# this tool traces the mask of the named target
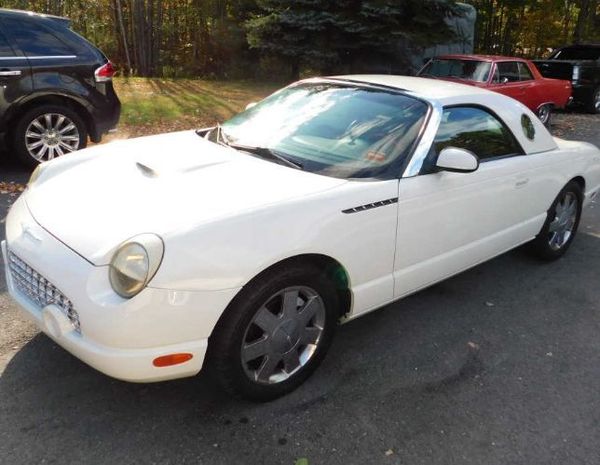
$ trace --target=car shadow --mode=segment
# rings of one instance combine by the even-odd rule
[[[394,447],[398,449],[416,441],[435,441],[440,429],[449,433],[443,441],[459,448],[486,441],[508,428],[518,428],[519,415],[561,415],[566,437],[576,440],[586,422],[577,423],[596,390],[581,389],[573,399],[561,398],[561,403],[549,405],[548,386],[559,391],[575,377],[578,383],[596,383],[598,372],[594,365],[597,331],[594,326],[597,297],[592,291],[600,274],[600,233],[581,231],[568,255],[555,263],[541,263],[518,249],[339,328],[327,359],[311,379],[290,395],[266,404],[255,404],[227,397],[204,373],[194,378],[151,384],[132,384],[110,379],[77,360],[43,335],[37,335],[12,357],[0,379],[0,410],[12,431],[5,438],[7,448],[22,454],[35,437],[34,457],[42,453],[48,461],[134,463],[196,460],[203,463],[277,462],[293,463],[296,457],[319,457],[329,463],[355,463],[362,453],[358,444],[370,451]],[[526,433],[504,447],[521,447],[541,460],[552,449],[543,437],[528,446]],[[488,463],[500,449],[480,446],[481,463]],[[509,425],[493,420],[499,414],[508,418]],[[332,448],[337,450],[337,459],[328,461]],[[347,439],[357,437],[357,445]]]

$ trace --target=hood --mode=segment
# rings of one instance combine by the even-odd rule
[[[193,130],[110,143],[62,157],[43,166],[41,173],[25,195],[27,204],[35,220],[53,235],[91,262],[98,265],[107,264],[113,251],[123,241],[141,233],[154,233],[164,238],[171,232],[180,232],[241,213],[245,213],[265,206],[311,195],[333,188],[347,181],[309,173],[270,162],[208,141],[196,135]]]

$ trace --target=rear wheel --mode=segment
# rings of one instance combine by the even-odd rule
[[[256,401],[268,401],[292,391],[305,381],[321,362],[331,342],[338,317],[338,302],[335,290],[327,278],[317,268],[292,266],[290,268],[267,274],[241,291],[227,310],[210,338],[208,358],[209,369],[216,375],[218,381],[229,393]]]
[[[35,167],[40,163],[85,147],[87,143],[87,132],[85,124],[81,117],[74,111],[65,107],[54,105],[42,105],[26,112],[16,124],[13,140],[13,148],[18,159],[28,166]]]
[[[539,257],[546,260],[552,260],[557,259],[564,255],[570,246],[576,234],[580,219],[581,214],[583,194],[580,186],[577,182],[572,181],[560,192],[550,209],[545,223],[541,231],[531,244],[532,251]]]
[[[551,123],[551,119],[553,106],[550,104],[546,104],[544,105],[543,105],[538,108],[537,115],[540,120],[546,127],[550,127]]]
[[[595,89],[595,90],[592,94],[592,96],[588,104],[588,109],[591,113],[596,114],[600,114],[600,87],[599,87]]]

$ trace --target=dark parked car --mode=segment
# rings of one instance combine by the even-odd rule
[[[575,103],[583,104],[589,112],[600,114],[600,44],[595,45],[574,45],[557,49],[547,60],[533,60],[543,77],[566,79],[572,81],[572,95]]]
[[[5,143],[20,160],[30,166],[85,147],[89,138],[96,142],[117,125],[120,113],[120,103],[112,84],[113,66],[103,53],[69,28],[70,22],[64,18],[21,11],[0,9],[0,133],[4,134]]]

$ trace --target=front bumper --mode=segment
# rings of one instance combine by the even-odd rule
[[[26,316],[58,344],[86,363],[109,376],[127,381],[148,382],[192,376],[199,372],[202,367],[210,334],[220,316],[237,291],[233,289],[222,291],[174,291],[149,287],[132,299],[122,299],[113,292],[108,281],[107,266],[94,266],[65,245],[36,223],[22,196],[13,206],[6,221],[7,239],[1,245],[5,264],[8,291]],[[45,278],[70,300],[79,318],[80,332],[56,305],[48,305],[42,308],[20,289],[10,273],[8,250]],[[191,353],[192,359],[182,364],[157,368],[152,362],[155,358],[174,353]]]

